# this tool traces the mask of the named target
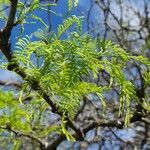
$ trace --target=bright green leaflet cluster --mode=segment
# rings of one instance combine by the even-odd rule
[[[19,49],[16,53],[16,58],[17,60],[25,71],[29,78],[33,78],[39,82],[43,90],[51,96],[54,102],[57,102],[61,109],[68,113],[72,119],[77,109],[80,105],[80,101],[83,96],[89,93],[96,92],[101,92],[103,87],[99,87],[95,84],[92,84],[81,81],[81,75],[88,75],[89,71],[91,71],[95,74],[97,74],[97,69],[103,67],[99,61],[97,61],[97,56],[98,58],[96,47],[96,42],[94,45],[92,39],[86,35],[80,37],[77,32],[72,32],[69,39],[63,40],[57,40],[59,39],[54,40],[48,44],[42,41],[30,42],[26,39],[22,39],[17,42],[16,48]],[[62,26],[62,30],[66,29],[66,20]],[[67,20],[74,20],[76,23],[77,18],[73,17]],[[63,32],[58,29],[58,35]],[[19,50],[22,49],[22,51]]]
[[[41,40],[40,41],[30,42],[29,37],[27,38],[20,39],[16,45],[16,59],[25,71],[28,76],[28,79],[30,83],[30,78],[34,78],[34,80],[38,80],[43,90],[48,93],[52,100],[59,105],[61,110],[62,110],[68,114],[70,118],[73,118],[78,108],[83,97],[90,93],[96,93],[102,99],[104,91],[110,90],[112,85],[113,84],[117,84],[120,88],[120,108],[119,115],[125,107],[126,110],[125,125],[129,124],[130,116],[130,99],[136,99],[136,95],[134,85],[130,81],[126,80],[123,70],[127,62],[135,60],[135,61],[139,61],[149,66],[148,60],[142,57],[131,56],[118,46],[114,44],[110,41],[105,41],[101,40],[93,39],[88,35],[85,34],[81,36],[78,32],[71,32],[69,37],[63,40],[59,40],[62,35],[73,23],[77,23],[78,26],[80,18],[74,16],[64,21],[65,24],[59,25],[57,34],[54,34],[54,38],[52,36],[48,43]],[[109,87],[104,87],[98,86],[94,83],[88,83],[81,79],[83,75],[88,76],[89,72],[93,73],[94,78],[97,78],[97,73],[102,70],[106,70],[111,76]],[[105,106],[105,102],[103,99],[102,102],[103,106]],[[98,43],[100,50],[98,53]]]
[[[17,129],[26,133],[31,131],[29,127],[30,117],[28,111],[30,110],[26,109],[26,106],[21,105],[19,101],[14,98],[13,97],[13,93],[11,92],[7,92],[7,93],[0,90],[0,107],[1,111],[0,124],[1,127],[11,127]]]

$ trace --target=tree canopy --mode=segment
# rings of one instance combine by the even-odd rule
[[[9,0],[0,0],[0,18],[5,24],[0,31],[0,49],[4,57],[1,57],[1,62],[0,67],[15,73],[22,78],[22,82],[18,84],[12,82],[16,91],[12,89],[5,91],[1,88],[0,93],[0,147],[6,149],[16,149],[25,148],[27,144],[31,148],[36,147],[40,149],[56,149],[59,144],[67,139],[72,142],[85,140],[86,133],[98,127],[106,127],[122,129],[131,126],[131,124],[140,121],[150,124],[148,118],[150,111],[149,97],[144,90],[149,87],[150,79],[150,63],[149,58],[139,55],[135,55],[125,50],[119,45],[110,40],[94,37],[87,33],[83,33],[82,28],[82,22],[85,18],[69,14],[72,8],[78,4],[78,1],[68,0],[68,15],[62,24],[58,25],[56,32],[45,33],[48,29],[48,25],[37,15],[34,13],[39,9],[43,11],[52,11],[47,9],[47,5],[53,7],[56,3],[42,3],[38,0],[27,1]],[[25,23],[32,23],[32,19],[43,24],[43,33],[22,36]],[[140,67],[139,75],[141,80],[141,89],[137,88],[133,80],[128,78],[126,71],[133,64]],[[10,39],[12,30],[15,27],[21,28],[20,34],[14,47],[11,46],[12,42]],[[85,116],[86,112],[84,109],[85,103],[90,103],[89,107],[94,105],[93,101],[97,102],[98,108],[96,107],[90,112],[93,118]],[[105,98],[113,91],[117,92],[116,100],[111,102]],[[32,40],[32,36],[36,36],[36,40]],[[96,108],[98,115],[95,115]],[[4,82],[3,85],[10,84]],[[111,110],[115,106],[115,111]],[[92,81],[88,80],[92,77]],[[110,103],[113,103],[110,108]]]

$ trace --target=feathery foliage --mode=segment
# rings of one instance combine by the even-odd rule
[[[68,9],[70,12],[73,7],[78,5],[79,1],[77,0],[68,0]]]
[[[112,84],[116,84],[120,89],[120,107],[119,116],[124,109],[126,110],[125,117],[125,125],[129,124],[130,116],[130,102],[132,99],[136,99],[136,95],[134,86],[131,82],[127,80],[123,71],[123,68],[125,68],[127,62],[135,60],[135,61],[139,61],[149,66],[148,60],[142,57],[131,56],[117,45],[112,43],[111,41],[98,41],[93,39],[88,35],[85,34],[81,36],[76,32],[71,32],[69,37],[63,40],[59,40],[63,33],[75,22],[79,25],[79,19],[74,16],[67,19],[63,24],[58,26],[58,33],[53,36],[59,38],[52,38],[51,42],[47,43],[43,42],[42,40],[33,42],[29,42],[28,37],[26,38],[20,39],[16,45],[16,49],[20,48],[16,52],[16,60],[25,71],[28,76],[29,83],[33,78],[39,82],[42,88],[57,104],[61,110],[67,114],[72,119],[79,108],[81,99],[89,93],[96,93],[102,95],[107,91],[111,89]],[[81,80],[83,75],[88,76],[89,72],[93,73],[94,78],[97,78],[98,71],[106,70],[111,76],[111,81],[109,87],[104,87],[98,86],[94,83],[89,83]],[[99,47],[100,51],[98,52],[97,42],[99,42]],[[105,105],[103,100],[103,105]]]

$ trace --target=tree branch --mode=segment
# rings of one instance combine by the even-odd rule
[[[4,81],[0,80],[0,85],[5,86],[12,86],[10,85],[17,87],[17,88],[21,88],[22,87],[21,84],[23,83],[16,81],[12,80]]]
[[[18,0],[10,0],[11,1],[11,5],[10,9],[11,7],[10,11],[6,25],[4,30],[7,30],[7,32],[10,32],[12,29],[14,25],[16,11],[17,9]]]
[[[150,125],[150,120],[146,118],[143,117],[142,120],[144,122],[149,125]]]
[[[30,133],[31,134],[20,132],[22,131],[18,131],[14,129],[13,129],[9,126],[0,126],[1,129],[6,130],[10,132],[12,132],[17,136],[23,136],[33,140],[39,143],[41,147],[46,147],[44,146],[48,143],[45,143],[40,139],[34,135]]]
[[[100,127],[109,127],[114,128],[121,129],[123,128],[125,123],[124,121],[115,120],[109,121],[111,120],[98,120],[94,122],[82,129],[84,135],[85,134],[86,136],[86,133],[95,128]],[[62,142],[67,139],[66,138],[64,135],[62,135],[51,144],[47,146],[45,150],[47,150],[51,149],[56,150],[57,146]],[[138,122],[136,121],[140,121],[142,120],[142,116],[137,116],[136,112],[134,116],[133,114],[133,116],[130,120],[131,123]],[[80,137],[81,138],[79,134],[76,133],[72,135],[76,140],[80,141]]]
[[[0,32],[0,48],[8,60],[9,61],[11,61],[12,57],[12,53],[10,49],[11,46],[9,42],[10,37],[12,28],[13,28],[14,24],[15,17],[18,1],[19,0],[11,0],[11,3],[9,15],[5,28],[1,31]]]

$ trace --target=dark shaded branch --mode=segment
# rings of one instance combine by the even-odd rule
[[[8,60],[9,61],[13,60],[12,59],[12,53],[10,49],[11,45],[9,42],[10,37],[11,35],[11,31],[14,25],[15,16],[18,2],[18,0],[11,0],[11,3],[9,15],[5,28],[1,31],[0,32],[0,48]]]
[[[6,26],[4,30],[7,30],[7,32],[10,32],[12,29],[14,25],[16,11],[17,9],[18,0],[10,0],[11,2],[11,7],[8,19],[6,25]]]
[[[139,100],[139,105],[138,103],[136,110],[137,108],[137,112],[142,112],[143,108],[142,106],[143,100],[145,97],[145,84],[144,79],[142,75],[141,69],[136,63],[135,66],[137,69],[138,73],[140,77],[141,84],[139,88],[136,89],[136,94]]]
[[[0,30],[0,48],[2,52],[5,56],[7,59],[9,63],[8,68],[10,70],[16,69],[16,72],[23,77],[25,77],[25,73],[19,69],[17,62],[13,62],[12,64],[13,56],[11,49],[11,44],[9,40],[10,40],[11,33],[13,26],[14,28],[15,22],[14,24],[15,20],[15,16],[17,8],[18,0],[11,0],[10,10],[7,22],[6,21],[6,25],[3,30]]]
[[[142,121],[150,126],[150,120],[146,118],[145,119],[143,116]]]
[[[4,81],[0,80],[0,85],[5,86],[12,86],[10,85],[17,87],[17,88],[21,88],[21,84],[23,83],[16,81],[12,80]]]
[[[123,128],[125,124],[124,124],[125,122],[124,121],[114,120],[113,121],[107,120],[99,120],[94,122],[82,129],[84,135],[85,134],[86,136],[86,133],[95,128],[100,127],[108,127],[120,129],[124,129]],[[67,139],[66,138],[64,135],[62,135],[51,144],[46,147],[45,150],[47,150],[51,149],[56,150],[57,146],[62,142]],[[138,122],[136,121],[141,121],[142,116],[139,115],[138,117],[136,113],[130,120],[131,123]],[[81,138],[79,134],[76,133],[72,135],[77,141],[80,141]]]
[[[9,8],[9,6],[6,6],[6,7],[0,10],[0,12],[2,12]]]
[[[141,140],[141,144],[140,149],[144,149],[145,143],[146,145],[147,139],[149,138],[149,134],[148,130],[149,132],[149,128],[148,124],[145,123],[145,125],[144,138]]]
[[[13,129],[9,126],[0,126],[0,129],[6,130],[13,133],[17,136],[21,136],[29,138],[31,140],[33,140],[39,143],[41,147],[45,147],[46,143],[45,143],[40,139],[34,135],[30,133],[31,134],[20,132],[22,131],[18,131],[14,129]]]
[[[121,138],[110,128],[109,128],[111,132],[115,137],[115,138],[126,145],[130,145],[134,150],[134,143],[132,143],[132,142],[128,140],[129,141],[126,141]]]

